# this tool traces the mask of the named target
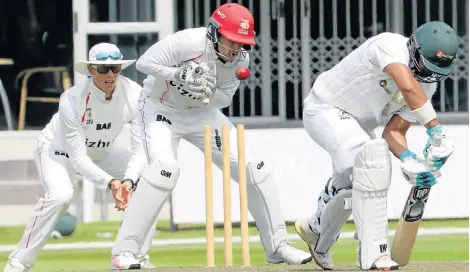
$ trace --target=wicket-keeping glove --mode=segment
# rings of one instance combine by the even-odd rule
[[[203,63],[199,64],[193,61],[189,61],[180,67],[175,74],[174,78],[177,83],[181,84],[179,89],[177,88],[180,92],[181,95],[194,100],[201,100],[203,101],[214,92],[216,87],[215,80],[215,74],[210,73],[211,69],[207,64]]]

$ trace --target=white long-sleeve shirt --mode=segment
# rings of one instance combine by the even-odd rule
[[[152,98],[161,103],[174,108],[192,108],[205,107],[205,105],[198,101],[192,101],[180,95],[180,91],[184,88],[182,84],[173,80],[178,67],[185,62],[192,60],[199,62],[216,61],[218,57],[206,45],[206,27],[192,28],[180,31],[166,37],[149,48],[138,60],[136,64],[137,70],[148,75],[144,82],[144,91]],[[236,78],[235,73],[238,67],[248,67],[249,61],[249,56],[247,52],[245,59],[237,63],[237,65],[223,64],[219,61],[216,62],[216,90],[210,100],[208,107],[220,109],[229,106],[235,93],[239,87],[240,81]]]
[[[142,87],[132,80],[120,75],[117,80],[116,87],[111,100],[105,100],[105,94],[95,86],[91,77],[83,84],[76,85],[62,93],[59,104],[59,110],[38,136],[38,140],[49,144],[54,150],[67,152],[71,163],[75,170],[89,180],[95,183],[99,188],[104,189],[110,181],[114,178],[93,162],[102,160],[106,156],[106,151],[112,147],[116,138],[122,130],[125,124],[130,123],[131,137],[131,147],[132,155],[125,172],[124,179],[131,179],[135,181],[140,177],[140,173],[145,165],[145,154],[142,147],[138,102]]]
[[[321,74],[313,84],[312,90],[319,99],[351,114],[363,125],[369,128],[375,128],[382,125],[393,114],[397,113],[406,120],[415,123],[415,117],[406,105],[397,86],[391,77],[383,71],[386,66],[392,63],[400,63],[408,65],[410,60],[407,44],[408,38],[398,34],[386,32],[370,38],[331,69]],[[431,98],[436,89],[437,83],[420,83],[423,87],[427,97]]]

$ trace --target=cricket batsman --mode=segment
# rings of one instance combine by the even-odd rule
[[[166,199],[176,185],[180,171],[176,156],[179,143],[182,138],[203,150],[203,127],[208,124],[214,130],[213,135],[220,138],[221,126],[228,123],[231,127],[230,140],[237,143],[237,131],[220,109],[229,106],[240,83],[235,74],[238,67],[247,67],[249,63],[249,51],[251,46],[255,45],[254,18],[248,9],[236,3],[227,3],[217,8],[210,18],[208,27],[195,28],[183,30],[166,37],[155,44],[140,57],[136,64],[138,70],[148,75],[144,82],[144,88],[140,101],[142,120],[143,143],[149,165],[143,172],[137,188],[132,198],[113,247],[111,267],[115,269],[138,268],[139,262],[135,258],[152,224],[156,219]],[[288,242],[285,222],[281,213],[280,204],[276,183],[267,166],[262,160],[256,159],[247,153],[247,178],[248,208],[255,220],[266,255],[267,261],[273,263],[303,264],[312,261],[310,254],[290,246]],[[237,151],[236,144],[230,144],[231,178],[238,181]],[[217,167],[222,168],[222,154],[214,137],[213,144],[213,160]]]
[[[97,188],[104,190],[110,189],[116,202],[116,207],[121,210],[125,210],[132,190],[135,186],[146,163],[145,155],[142,148],[138,102],[142,87],[135,82],[121,75],[121,70],[130,66],[136,60],[124,60],[119,49],[113,44],[101,43],[92,47],[89,53],[89,60],[76,63],[75,67],[77,71],[90,77],[82,84],[73,86],[60,96],[59,110],[38,137],[35,158],[38,173],[45,190],[45,196],[39,200],[20,241],[16,248],[10,255],[4,272],[19,272],[26,271],[32,267],[39,255],[42,248],[50,237],[58,220],[67,209],[73,197],[75,180],[78,173],[95,184]],[[127,122],[131,124],[131,151],[113,144]],[[144,262],[142,266],[152,266],[148,261],[147,251],[156,229],[149,227],[148,240],[138,249],[138,260]]]
[[[452,71],[452,62],[456,57],[458,49],[457,35],[451,27],[442,22],[433,21],[421,25],[409,38],[393,33],[382,33],[370,38],[331,69],[321,74],[314,83],[309,95],[304,101],[303,121],[305,129],[312,139],[330,154],[333,164],[333,174],[319,195],[317,211],[309,218],[298,219],[295,224],[296,231],[307,244],[316,263],[325,270],[333,270],[333,262],[330,251],[347,219],[353,214],[359,243],[357,262],[361,270],[398,270],[398,264],[391,260],[388,244],[387,194],[391,179],[391,158],[389,151],[402,161],[401,169],[407,181],[414,186],[433,186],[441,175],[439,170],[454,150],[453,141],[446,137],[430,100],[436,89],[437,82],[448,76]],[[422,158],[407,148],[406,134],[411,124],[416,122],[426,127],[427,139]],[[381,139],[375,139],[374,129],[384,124],[384,120],[386,124]]]

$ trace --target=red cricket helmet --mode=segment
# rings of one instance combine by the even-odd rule
[[[245,7],[236,3],[227,3],[222,5],[214,11],[209,21],[215,26],[219,34],[231,41],[246,45],[254,45],[257,43],[254,39],[255,34],[254,27],[254,18],[250,11]]]

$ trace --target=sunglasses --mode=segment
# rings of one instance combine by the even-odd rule
[[[96,60],[103,61],[109,59],[107,58],[111,58],[113,60],[118,60],[122,59],[122,55],[121,53],[116,51],[111,51],[113,52],[100,52],[96,54]]]
[[[96,69],[98,73],[103,74],[107,74],[110,69],[113,73],[117,73],[121,71],[121,65],[91,65],[92,67]]]

